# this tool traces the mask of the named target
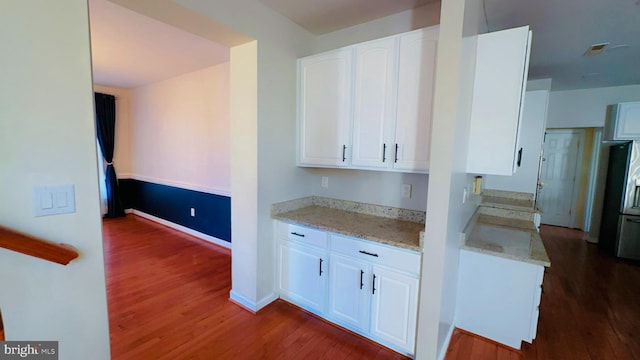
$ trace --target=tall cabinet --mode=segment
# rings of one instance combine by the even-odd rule
[[[299,166],[322,167],[344,167],[362,169],[428,173],[435,60],[439,30],[437,26],[350,46],[305,58],[299,60],[298,118],[299,128]]]

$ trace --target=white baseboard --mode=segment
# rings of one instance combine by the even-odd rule
[[[258,301],[257,305],[257,309],[259,310],[263,308],[279,298],[278,294],[274,293],[271,294]]]
[[[255,313],[272,302],[280,297],[275,293],[273,293],[256,302],[253,301],[233,290],[230,290],[230,299],[234,302],[252,312]]]
[[[438,353],[438,360],[444,360],[446,356],[450,342],[453,333],[455,329],[455,326],[451,325],[448,330],[442,347],[440,353],[439,355]]]
[[[157,217],[135,209],[131,212],[136,215],[150,220],[161,224],[204,240],[223,247],[229,249],[233,248],[232,247],[231,243],[186,227]]]
[[[595,244],[599,243],[599,238],[595,236],[589,236],[586,241],[590,243],[594,243]]]

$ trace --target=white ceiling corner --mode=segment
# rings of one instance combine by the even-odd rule
[[[102,85],[130,88],[145,85],[229,61],[229,48],[135,12],[106,0],[89,0],[90,27],[94,83]]]

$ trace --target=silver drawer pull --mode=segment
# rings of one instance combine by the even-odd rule
[[[370,253],[366,251],[362,250],[360,250],[359,253],[360,253],[371,256],[376,257],[380,256],[379,255],[374,253]]]
[[[291,234],[299,237],[305,237],[305,236],[304,234],[300,234],[296,232],[291,232]]]

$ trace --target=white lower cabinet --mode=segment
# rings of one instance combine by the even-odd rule
[[[458,292],[456,304],[456,326],[460,328],[520,350],[522,340],[530,343],[535,339],[538,320],[544,270],[544,266],[466,250],[462,249],[460,253],[458,287]]]
[[[337,321],[345,325],[365,331],[369,328],[371,298],[370,293],[371,289],[370,272],[371,265],[363,261],[346,257],[338,254],[332,254],[330,257],[330,264],[331,279],[329,283],[329,303],[328,314]]]
[[[278,240],[278,290],[282,298],[311,311],[337,324],[354,331],[399,352],[412,356],[415,352],[415,343],[419,285],[420,253],[364,240],[347,237],[280,222],[276,222],[276,233]]]
[[[276,227],[277,251],[277,286],[280,296],[309,310],[316,312],[325,312],[328,272],[328,256],[326,251],[327,243],[327,236],[325,232],[298,226],[277,222]]]
[[[374,266],[372,271],[373,277],[371,324],[370,332],[376,338],[412,353],[415,346],[415,330],[417,318],[418,284],[418,278],[378,266]]]
[[[327,277],[324,273],[327,265],[324,262],[326,258],[325,254],[308,246],[300,245],[286,241],[280,241],[278,254],[281,260],[280,262],[279,287],[280,293],[286,296],[293,301],[307,308],[320,311],[324,311],[324,307],[326,292]]]

